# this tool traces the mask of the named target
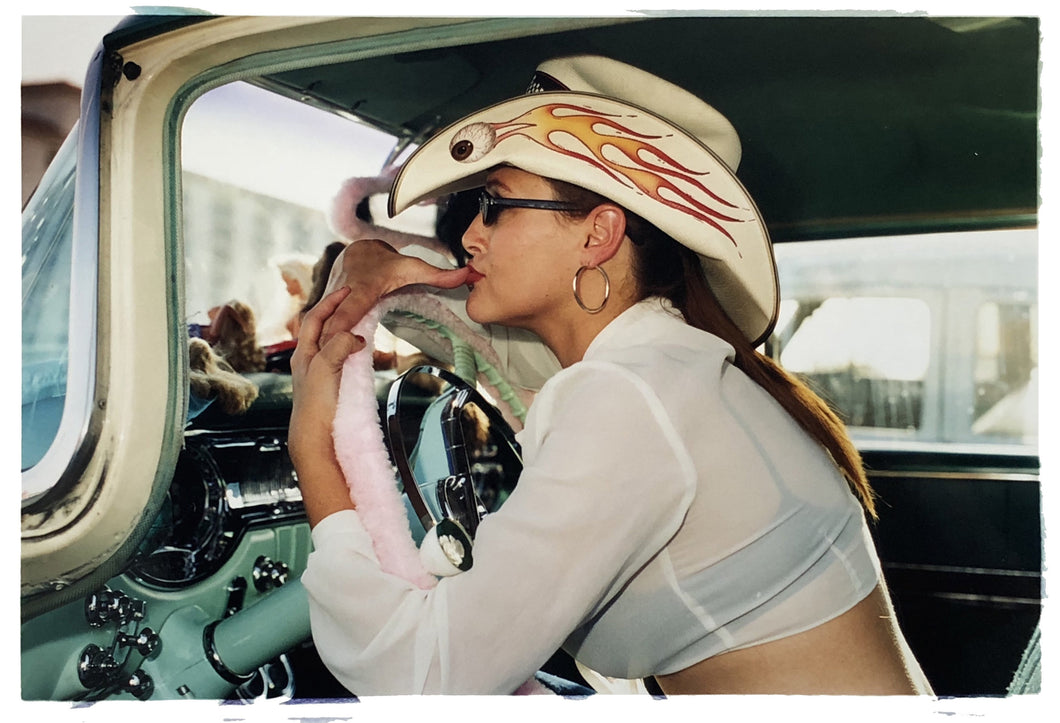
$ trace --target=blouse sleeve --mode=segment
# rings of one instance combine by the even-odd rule
[[[690,458],[655,394],[638,378],[618,366],[584,362],[555,377],[536,399],[524,436],[524,469],[516,489],[502,508],[482,521],[474,544],[474,565],[468,572],[441,580],[435,588],[425,591],[380,570],[369,540],[354,511],[336,513],[319,523],[312,534],[315,546],[302,581],[309,592],[312,632],[321,657],[340,682],[356,695],[453,692],[459,694],[510,693],[535,672],[574,630],[602,609],[636,571],[654,557],[678,530],[694,494],[694,474]]]

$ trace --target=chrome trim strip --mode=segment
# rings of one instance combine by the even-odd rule
[[[384,430],[394,464],[397,469],[403,485],[403,490],[425,531],[429,531],[436,523],[417,486],[414,474],[409,464],[409,453],[404,446],[404,437],[398,412],[398,404],[403,383],[415,372],[440,373],[442,371],[436,367],[426,366],[418,366],[408,371],[392,383],[388,393]]]
[[[1037,599],[1016,597],[944,592],[927,592],[925,596],[957,602],[988,604],[1003,604],[1033,607],[1041,607],[1041,601]]]
[[[100,100],[104,49],[100,44],[87,69],[78,124],[78,153],[75,181],[75,214],[73,222],[66,396],[59,428],[49,449],[35,466],[22,472],[22,507],[30,505],[54,489],[61,479],[79,476],[80,471],[73,464],[87,437],[93,410],[96,375],[96,360],[99,247],[100,125]]]
[[[993,441],[928,441],[904,439],[866,437],[858,433],[857,429],[851,429],[851,438],[861,453],[893,452],[924,453],[946,455],[960,454],[981,456],[986,455],[1001,457],[1038,457],[1038,448],[1037,444],[1015,443],[1006,444]]]
[[[883,562],[882,565],[885,570],[895,570],[936,574],[940,573],[961,574],[984,575],[1025,578],[1041,578],[1041,573],[1037,571],[1017,570],[971,567],[963,567],[947,565],[940,565],[913,563],[893,563]]]
[[[946,479],[963,479],[971,481],[1027,482],[1040,482],[1040,475],[1029,473],[996,473],[971,471],[965,472],[910,470],[906,471],[896,470],[881,470],[865,469],[869,478],[906,478],[935,479],[939,480]]]

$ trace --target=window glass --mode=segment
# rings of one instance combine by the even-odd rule
[[[975,394],[972,409],[972,431],[976,436],[1037,442],[1038,406],[1036,334],[1036,307],[1031,304],[987,302],[980,307],[977,315],[975,347],[976,351],[974,372]]]
[[[253,316],[258,345],[267,346],[293,338],[286,324],[300,306],[298,295],[308,293],[309,271],[327,244],[335,239],[327,224],[326,209],[346,177],[377,174],[395,140],[379,132],[244,83],[234,83],[211,91],[196,101],[187,112],[182,130],[183,202],[187,321],[193,325],[208,325],[210,310],[236,300]]]
[[[293,345],[297,317],[312,287],[312,269],[328,245],[339,239],[329,224],[333,201],[348,178],[377,176],[396,144],[397,138],[374,128],[281,96],[248,83],[233,83],[206,93],[188,109],[182,131],[182,175],[187,323],[190,335],[197,336],[226,325],[216,321],[238,317],[239,333],[251,332],[253,346],[267,354]],[[433,231],[434,209],[423,208],[392,223],[375,198],[368,208],[373,223],[426,233]],[[261,352],[244,359],[229,347],[226,356],[240,372],[260,371]]]
[[[847,425],[855,442],[908,441],[927,443],[1037,445],[1037,232],[1030,229],[784,243],[775,246],[782,297],[778,322],[766,348],[787,369],[803,378],[830,403]]]
[[[801,376],[823,396],[839,406],[849,426],[912,431],[920,428],[925,378],[929,364],[931,333],[930,310],[923,300],[912,298],[854,297],[833,297],[800,304],[801,323],[784,348],[780,357],[782,365]]]
[[[21,270],[22,274],[22,358],[21,469],[26,470],[37,464],[55,439],[66,399],[73,230],[72,221],[76,158],[76,130],[63,146],[23,213]]]

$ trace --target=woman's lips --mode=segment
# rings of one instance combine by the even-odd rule
[[[484,275],[472,266],[468,265],[469,272],[466,278],[466,283],[469,287],[473,286],[477,282],[484,278]]]

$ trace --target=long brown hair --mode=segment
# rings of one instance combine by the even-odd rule
[[[830,454],[868,514],[876,520],[875,497],[865,474],[860,454],[849,438],[844,424],[830,407],[802,381],[782,368],[776,361],[758,352],[723,310],[707,281],[698,255],[634,213],[624,209],[626,217],[626,234],[633,243],[633,272],[641,299],[656,296],[668,299],[683,315],[689,325],[720,337],[735,349],[734,365],[775,398],[800,426]],[[584,215],[587,210],[609,201],[600,195],[569,183],[548,178],[558,200],[572,202],[585,211],[569,212],[574,216]]]

